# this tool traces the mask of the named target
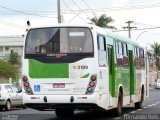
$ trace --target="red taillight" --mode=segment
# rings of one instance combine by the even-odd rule
[[[25,82],[24,85],[25,87],[29,87],[29,83],[27,82]]]
[[[94,87],[95,83],[94,82],[90,82],[89,85],[90,87]]]

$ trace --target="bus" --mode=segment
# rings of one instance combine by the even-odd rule
[[[122,113],[122,109],[124,105],[134,105],[136,109],[142,108],[142,102],[149,96],[148,85],[148,60],[146,50],[137,43],[127,38],[121,36],[114,32],[92,25],[57,25],[55,26],[49,26],[30,28],[27,33],[25,39],[22,73],[23,93],[23,104],[28,107],[39,110],[49,109],[53,109],[58,117],[69,117],[73,116],[75,110],[108,110],[113,109],[114,113],[113,115],[120,116]]]

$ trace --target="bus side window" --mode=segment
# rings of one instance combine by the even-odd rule
[[[123,65],[123,51],[122,42],[118,41],[116,42],[117,46],[116,44],[116,49],[118,49],[118,50],[117,53],[118,51],[117,56],[117,67],[122,67]]]
[[[128,66],[128,53],[127,50],[128,52],[127,45],[126,43],[123,43],[123,66],[126,67]]]
[[[98,50],[106,51],[106,46],[105,37],[99,35],[98,38]]]
[[[107,59],[106,46],[106,41],[104,36],[100,35],[98,35],[97,38],[98,47],[98,51],[99,65],[100,67],[104,67],[107,66]]]

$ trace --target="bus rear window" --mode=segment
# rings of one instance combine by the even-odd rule
[[[46,54],[63,53],[92,53],[93,51],[93,44],[92,35],[89,29],[90,28],[80,28],[74,27],[76,28],[45,28],[31,29],[28,34],[27,36],[25,48],[25,54]]]

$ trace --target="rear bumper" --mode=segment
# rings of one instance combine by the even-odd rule
[[[23,96],[23,104],[28,107],[36,109],[42,108],[46,109],[51,108],[53,109],[60,108],[62,107],[63,109],[64,107],[77,109],[91,109],[98,108],[97,103],[97,94],[96,92],[91,95],[28,95],[24,93]]]
[[[98,110],[103,109],[101,108],[95,104],[87,103],[72,103],[68,104],[56,103],[57,104],[51,103],[44,103],[46,104],[42,103],[44,104],[40,103],[39,104],[37,103],[28,103],[24,104],[25,106],[31,108],[39,110],[46,109],[50,109],[65,108],[69,108],[81,110],[96,110],[100,109]]]

